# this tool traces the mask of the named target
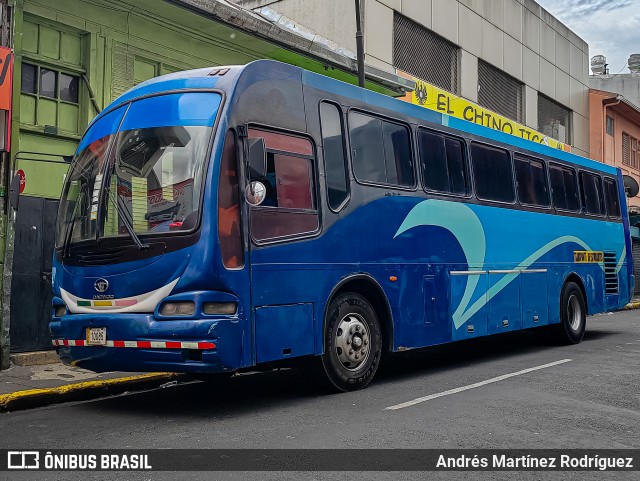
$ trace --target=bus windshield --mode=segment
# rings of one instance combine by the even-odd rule
[[[57,246],[104,237],[128,236],[131,229],[136,235],[191,231],[198,225],[200,201],[208,148],[214,122],[220,102],[220,95],[212,93],[183,93],[150,97],[113,111],[100,119],[87,131],[75,157],[64,186],[58,219]]]

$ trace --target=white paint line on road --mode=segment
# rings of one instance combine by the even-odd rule
[[[437,398],[461,392],[504,380],[516,376],[566,363],[572,361],[572,359],[564,359],[558,361],[503,375],[479,382],[465,386],[434,394],[391,406],[384,408],[387,410],[396,410],[408,407]]]

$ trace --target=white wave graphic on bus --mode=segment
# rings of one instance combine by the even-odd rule
[[[417,204],[408,214],[396,232],[395,238],[415,227],[422,226],[442,227],[455,236],[463,251],[470,271],[483,269],[488,246],[483,225],[476,213],[467,205],[460,203],[430,199]],[[452,316],[455,328],[458,329],[493,298],[521,274],[517,273],[507,273],[497,282],[487,290],[486,295],[478,298],[473,304],[469,305],[478,285],[479,275],[469,275],[462,298]],[[592,250],[587,243],[578,237],[569,235],[556,238],[539,248],[517,265],[513,270],[525,270],[553,249],[563,244],[575,243],[588,252]],[[616,269],[616,274],[621,270],[625,257],[624,247],[617,257],[619,258]],[[604,270],[604,265],[600,262],[600,267]]]

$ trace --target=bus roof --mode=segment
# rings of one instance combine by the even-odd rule
[[[229,91],[233,89],[243,73],[253,73],[259,69],[262,78],[267,77],[271,68],[276,66],[281,69],[285,66],[300,75],[303,83],[311,87],[326,91],[412,117],[421,119],[513,146],[515,148],[557,158],[574,164],[614,175],[618,174],[616,168],[590,159],[492,129],[381,94],[319,74],[307,71],[299,67],[271,60],[257,60],[242,66],[211,67],[178,72],[150,79],[134,87],[112,102],[99,117],[110,110],[137,98],[169,91],[218,88]]]

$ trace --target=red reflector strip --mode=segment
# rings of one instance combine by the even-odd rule
[[[127,307],[131,306],[136,305],[138,301],[135,299],[125,299],[123,300],[115,300],[115,306],[118,307]]]
[[[161,349],[187,349],[208,350],[217,348],[216,344],[212,342],[191,342],[169,341],[136,341],[108,340],[104,346],[96,345],[91,345],[83,340],[56,339],[52,341],[53,346],[78,347],[108,347],[121,348],[128,347],[132,348]]]

